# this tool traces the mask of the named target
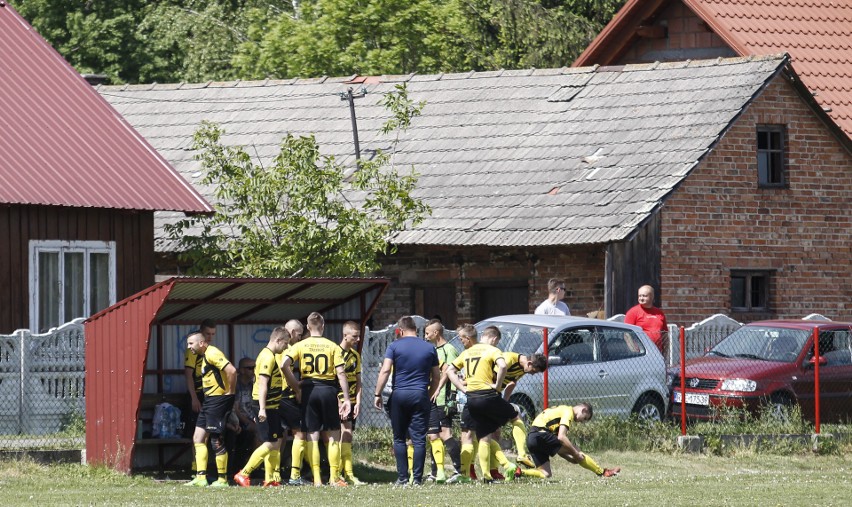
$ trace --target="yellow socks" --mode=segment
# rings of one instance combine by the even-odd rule
[[[520,419],[517,419],[512,422],[512,434],[518,455],[522,457],[527,455],[528,453],[526,446],[527,434],[526,428],[524,424]]]
[[[598,475],[603,474],[603,469],[589,456],[584,454],[584,458],[579,464],[580,466],[589,470],[593,472]]]
[[[244,475],[248,476],[264,462],[270,452],[270,448],[265,445],[261,445],[253,452],[248,461],[241,472]],[[266,474],[268,475],[269,471],[267,469]]]
[[[271,449],[264,460],[265,466],[265,478],[266,482],[281,482],[280,469],[281,457],[280,450],[275,449]]]
[[[430,441],[430,446],[432,451],[432,455],[436,466],[436,480],[445,480],[444,459],[445,449],[444,442],[439,438]]]
[[[497,461],[500,465],[504,467],[509,464],[509,460],[506,455],[500,447],[500,444],[495,440],[491,440],[491,454]],[[493,469],[498,467],[494,466]]]
[[[353,464],[352,443],[350,442],[340,442],[341,467],[344,475],[349,478],[353,478],[354,476]]]
[[[195,457],[195,461],[196,471],[197,475],[206,475],[208,456],[208,451],[206,443],[194,443]]]
[[[320,453],[318,441],[305,441],[305,455],[312,471],[313,477],[313,483],[316,485],[321,485],[321,470]]]
[[[543,471],[539,469],[521,469],[521,474],[526,477],[547,478]]]
[[[491,480],[490,467],[491,449],[490,442],[483,439],[479,441],[478,448],[478,459],[480,466],[483,480]]]
[[[340,475],[340,465],[341,461],[340,444],[338,441],[332,441],[330,440],[327,445],[330,476],[329,477],[329,483],[332,484],[338,480]]]
[[[301,475],[300,471],[302,463],[305,446],[305,441],[299,438],[294,438],[291,451],[291,479],[294,480],[299,479]]]
[[[461,468],[461,472],[463,476],[468,477],[470,476],[470,467],[473,461],[474,449],[473,444],[462,444],[460,454]]]
[[[228,452],[216,455],[216,471],[219,472],[219,480],[223,479],[228,476]]]

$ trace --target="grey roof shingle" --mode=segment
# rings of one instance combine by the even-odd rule
[[[355,101],[362,154],[391,145],[379,131],[388,114],[377,102],[399,82],[407,82],[410,98],[427,102],[422,114],[400,138],[396,167],[414,166],[420,177],[416,195],[428,201],[434,213],[415,229],[401,232],[394,241],[403,244],[523,246],[605,243],[625,239],[694,167],[759,91],[788,62],[785,55],[641,65],[429,75],[395,76],[366,85],[367,96]],[[348,104],[338,96],[350,86],[341,79],[301,80],[141,86],[99,87],[98,91],[196,187],[202,170],[190,151],[192,135],[203,119],[219,123],[225,130],[224,143],[247,145],[267,163],[276,155],[283,135],[314,133],[324,153],[353,168],[354,156]],[[174,213],[157,213],[155,230],[158,251],[171,251],[177,246],[163,235],[162,225],[180,216]],[[211,201],[212,188],[198,188]]]

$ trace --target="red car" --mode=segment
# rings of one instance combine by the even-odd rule
[[[804,417],[812,422],[815,418],[814,367],[813,329],[819,329],[819,359],[821,420],[844,422],[852,421],[852,323],[823,321],[785,320],[770,320],[747,324],[727,337],[703,356],[686,361],[685,372],[686,413],[689,419],[712,419],[718,406],[744,407],[756,412],[765,404],[777,408],[799,404]],[[680,366],[669,369],[672,416],[679,418],[681,414]]]

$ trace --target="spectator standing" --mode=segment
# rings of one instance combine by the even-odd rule
[[[548,298],[541,303],[536,309],[534,313],[540,315],[571,315],[568,306],[563,300],[566,293],[565,281],[561,279],[551,278],[548,282]]]
[[[658,308],[654,306],[654,301],[655,295],[653,287],[649,285],[643,285],[638,291],[638,304],[627,311],[624,321],[627,324],[632,324],[641,327],[654,343],[660,351],[664,353],[664,340],[667,335],[668,325],[664,313]]]
[[[206,476],[208,457],[207,442],[209,438],[214,453],[219,479],[210,485],[214,487],[228,487],[227,476],[228,453],[223,437],[227,416],[233,407],[236,382],[236,370],[220,349],[207,343],[201,331],[190,335],[187,339],[188,348],[197,356],[201,357],[202,384],[204,391],[204,400],[197,419],[193,439],[196,468],[196,477],[186,485],[195,486],[209,486]]]
[[[395,485],[401,486],[409,483],[409,469],[407,455],[406,436],[410,437],[414,449],[412,471],[412,482],[416,485],[422,484],[426,450],[427,431],[431,407],[430,399],[436,390],[440,376],[438,355],[434,346],[418,337],[415,322],[411,316],[401,317],[398,323],[401,336],[388,346],[378,378],[374,399],[374,406],[381,411],[383,403],[381,393],[393,371],[393,390],[388,400],[393,436],[393,447],[396,461],[398,477]]]

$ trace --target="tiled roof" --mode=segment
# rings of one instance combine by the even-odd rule
[[[422,114],[401,137],[396,160],[397,167],[415,167],[420,176],[416,195],[431,205],[434,213],[416,228],[402,232],[394,240],[401,244],[526,246],[604,243],[625,239],[649,215],[702,158],[731,123],[787,61],[785,56],[725,59],[606,68],[568,68],[434,75],[386,76],[366,83],[367,96],[356,101],[360,143],[364,156],[391,143],[378,132],[388,113],[377,102],[399,82],[407,82],[410,98],[427,102]],[[226,130],[225,144],[250,145],[249,152],[269,164],[286,132],[301,134],[315,133],[322,150],[352,168],[353,144],[348,104],[338,96],[349,86],[341,79],[102,87],[97,88],[188,180],[197,183],[202,174],[191,150],[192,136],[202,120],[217,122]],[[156,225],[157,249],[170,251],[177,245],[164,239],[162,225],[175,217],[159,213]],[[209,198],[212,189],[199,189]]]
[[[789,53],[795,71],[820,104],[848,136],[852,137],[852,0],[627,0],[622,8],[589,45],[573,65],[607,64],[634,40],[637,27],[674,2],[681,2],[699,17],[740,56]]]
[[[5,2],[0,2],[0,149],[0,204],[27,204],[144,210],[170,210],[192,212],[210,212],[210,205],[100,97],[84,79]]]
[[[815,94],[815,98],[848,135],[852,136],[852,0],[685,0],[686,4],[711,25],[717,33],[723,31],[728,34],[734,48],[740,55],[759,55],[786,52],[790,55],[793,67],[804,83]]]

